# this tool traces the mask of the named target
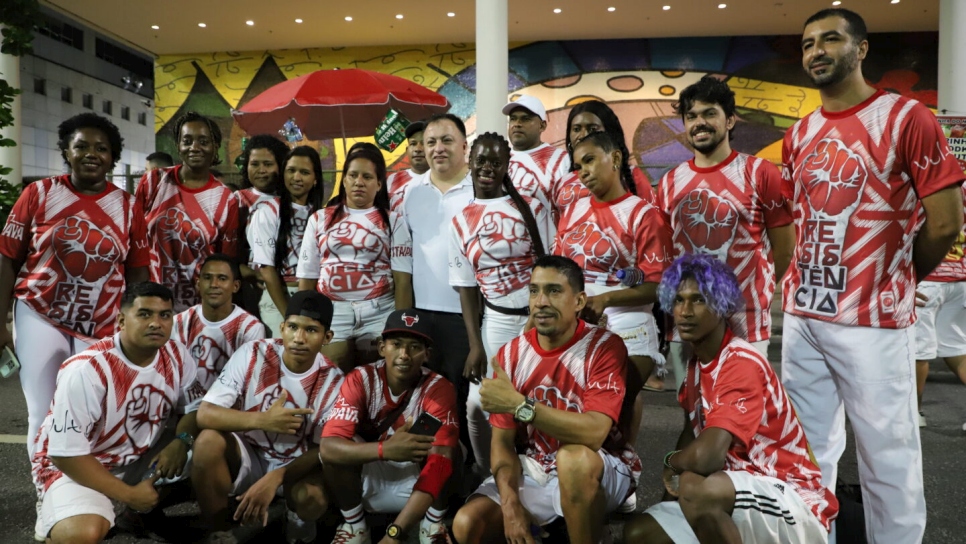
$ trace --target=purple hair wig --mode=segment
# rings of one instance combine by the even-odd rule
[[[697,254],[685,254],[675,260],[669,268],[665,270],[658,288],[658,298],[662,308],[668,313],[672,312],[675,298],[682,282],[689,278],[696,282],[700,293],[704,296],[707,304],[715,314],[721,317],[727,317],[744,307],[744,299],[736,277],[732,269],[711,255]]]

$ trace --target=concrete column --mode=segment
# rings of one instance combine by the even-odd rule
[[[476,0],[476,69],[477,73],[476,98],[477,134],[488,132],[506,133],[507,120],[500,110],[507,100],[508,90],[508,0]]]
[[[961,0],[940,0],[938,75],[938,110],[941,115],[966,116],[966,34],[962,30],[966,24],[966,3]]]
[[[11,139],[17,143],[17,147],[0,147],[0,166],[14,169],[11,173],[3,177],[13,184],[18,185],[22,183],[22,173],[21,120],[21,98],[18,94],[12,104],[12,113],[14,122],[12,126],[4,128],[0,136]],[[19,57],[7,54],[0,54],[0,78],[4,79],[11,87],[20,88],[20,62]]]

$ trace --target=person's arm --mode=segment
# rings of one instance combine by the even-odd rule
[[[259,272],[264,282],[272,300],[281,315],[285,316],[289,297],[286,285],[276,268],[272,266],[263,265],[259,268]]]
[[[316,212],[309,219],[304,230],[298,263],[296,267],[296,274],[300,291],[309,290],[316,291],[321,267],[317,224],[322,220],[324,209]]]
[[[293,485],[319,466],[318,462],[319,448],[313,445],[298,457],[286,465],[281,466],[266,473],[242,494],[238,497],[239,503],[232,518],[246,525],[256,525],[260,522],[262,527],[267,526],[269,508],[281,485]]]
[[[470,349],[465,362],[463,376],[474,384],[484,377],[486,366],[486,355],[481,333],[480,314],[480,291],[478,286],[472,287],[459,287],[459,292],[462,314],[469,342]]]
[[[403,508],[392,522],[402,528],[404,532],[411,533],[413,529],[417,528],[420,521],[425,515],[430,506],[435,502],[434,497],[428,493],[424,491],[416,489],[412,493]],[[430,454],[440,455],[454,461],[454,449],[450,447],[435,447],[430,450]]]
[[[530,532],[530,521],[529,516],[522,504],[518,492],[522,475],[522,469],[520,461],[515,449],[516,428],[506,429],[494,426],[492,430],[491,447],[491,469],[500,497],[501,509],[503,514],[505,535],[508,541],[523,540],[529,543],[533,542],[532,536]]]
[[[394,283],[394,290],[395,310],[414,308],[414,300],[412,280],[412,274],[393,270],[392,275]]]
[[[188,459],[189,445],[183,440],[178,437],[185,433],[193,439],[197,437],[200,431],[197,421],[197,412],[190,412],[179,419],[175,432],[176,436],[151,462],[157,473],[166,478],[173,478],[181,475]]]
[[[963,227],[963,207],[962,188],[958,184],[946,188],[923,198],[921,202],[925,212],[925,222],[915,238],[913,253],[913,258],[917,281],[922,281],[944,258]]]
[[[669,462],[674,471],[679,473],[688,471],[705,476],[723,470],[728,450],[734,440],[733,435],[725,429],[716,427],[707,427],[697,437],[690,441],[677,452],[670,457]],[[684,430],[693,436],[693,432],[687,428]]]
[[[125,280],[128,285],[131,285],[148,281],[149,277],[149,269],[145,266],[140,267],[130,268],[125,271]]]
[[[771,245],[775,270],[775,278],[777,283],[780,283],[787,270],[792,258],[795,242],[795,232],[793,223],[782,226],[770,228],[766,231]]]
[[[9,347],[13,351],[14,347],[12,332],[7,329],[6,324],[6,318],[11,309],[16,278],[20,266],[7,256],[0,254],[0,319],[2,319],[2,323],[0,323],[0,350],[4,347]]]
[[[323,462],[340,465],[359,465],[380,460],[386,460],[400,462],[417,462],[426,458],[430,452],[434,440],[434,436],[425,436],[413,434],[408,432],[413,423],[411,417],[404,425],[398,429],[387,439],[382,442],[383,457],[379,456],[379,441],[371,442],[357,442],[351,439],[335,436],[325,436],[320,440],[319,455]]]
[[[313,278],[299,278],[299,291],[312,290],[316,290],[318,280]]]
[[[284,434],[295,435],[303,423],[302,415],[310,415],[314,411],[310,409],[291,409],[283,407],[288,397],[285,390],[266,412],[245,412],[220,406],[203,400],[197,414],[197,424],[204,429],[212,429],[225,432],[240,432],[254,430]]]
[[[74,457],[50,457],[53,464],[67,476],[77,483],[101,493],[111,499],[127,505],[136,511],[148,511],[158,503],[158,495],[153,483],[158,479],[159,473],[135,485],[127,485],[104,467],[93,455],[88,454]]]

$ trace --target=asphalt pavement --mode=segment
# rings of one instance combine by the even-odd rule
[[[966,433],[962,428],[966,418],[966,389],[941,361],[933,361],[923,408],[929,426],[921,429],[928,522],[924,542],[928,544],[951,544],[966,543],[966,522],[962,516],[966,499]],[[33,543],[32,535],[35,516],[35,493],[30,477],[23,436],[26,431],[26,408],[18,379],[0,380],[0,544]],[[638,511],[658,501],[661,494],[660,468],[664,454],[674,447],[683,417],[672,392],[648,392],[642,427],[637,446],[645,468],[638,491]],[[189,541],[188,525],[196,515],[196,510],[189,502],[166,510],[171,520],[166,526],[174,531],[172,542]],[[858,484],[857,465],[854,444],[850,432],[849,445],[840,464],[840,481]],[[774,336],[768,357],[780,374],[781,315],[775,312]],[[282,542],[280,523],[275,522],[262,534],[249,535],[249,542]],[[116,534],[107,541],[116,544],[154,541],[135,538],[127,534]],[[620,533],[624,517],[615,515],[610,525],[615,542],[621,542]],[[273,511],[277,518],[283,509],[277,506]]]

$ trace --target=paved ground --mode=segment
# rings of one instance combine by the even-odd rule
[[[924,542],[931,544],[966,543],[966,529],[962,520],[963,506],[966,502],[966,478],[962,475],[966,467],[966,433],[961,429],[966,417],[966,391],[942,362],[933,362],[924,408],[929,425],[922,430],[926,495],[929,512],[928,524]],[[32,531],[34,520],[34,495],[23,443],[0,443],[0,542],[8,544],[32,542]],[[638,502],[640,508],[658,501],[661,492],[660,467],[663,454],[672,448],[680,430],[681,415],[671,392],[646,394],[647,404],[642,432],[637,445],[645,466]],[[17,440],[9,435],[23,435],[26,427],[26,411],[18,380],[0,380],[0,440]],[[174,542],[188,542],[187,524],[192,518],[193,509],[186,505],[167,511],[173,518],[170,524],[176,535]],[[855,453],[851,443],[841,462],[840,479],[847,483],[858,483]],[[776,337],[773,341],[770,357],[779,373],[781,317],[776,315]],[[282,542],[277,522],[267,533],[253,538],[251,542]],[[108,540],[115,544],[152,541],[135,539],[127,535],[117,535]],[[615,517],[611,525],[614,534],[619,537],[623,519]]]

